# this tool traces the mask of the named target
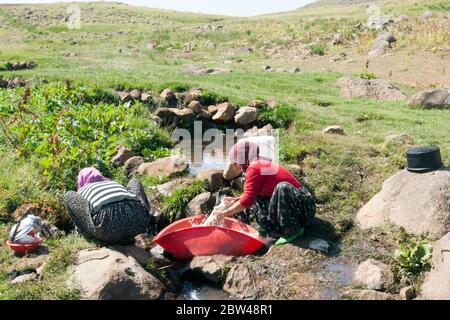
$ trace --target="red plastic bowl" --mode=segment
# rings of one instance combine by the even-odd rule
[[[30,244],[19,244],[11,242],[8,240],[6,241],[6,245],[10,247],[11,249],[17,253],[24,254],[30,253],[34,251],[40,246],[43,241],[43,239],[42,238],[38,238],[38,241],[34,243]]]
[[[262,247],[267,244],[267,240],[263,237],[253,228],[238,220],[230,218],[225,218],[224,223],[224,227],[220,226],[195,226],[195,224],[199,224],[207,217],[203,215],[182,219],[170,225],[160,232],[153,240],[176,258],[183,260],[189,259],[195,256],[207,256],[219,254],[238,256],[253,254]]]

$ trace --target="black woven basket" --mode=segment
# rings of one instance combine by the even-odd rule
[[[412,148],[407,151],[408,170],[414,172],[422,172],[435,170],[439,168],[443,165],[442,161],[439,147],[435,146],[424,146],[422,147]]]

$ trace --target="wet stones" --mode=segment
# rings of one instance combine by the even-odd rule
[[[360,264],[355,274],[355,280],[369,289],[374,290],[380,290],[384,289],[388,286],[394,282],[394,275],[388,266],[378,261],[372,259],[368,259],[368,260]]]

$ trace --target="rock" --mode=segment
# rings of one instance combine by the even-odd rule
[[[133,245],[112,246],[114,247],[111,248],[122,253],[126,256],[129,257],[133,257],[141,266],[145,268],[148,264],[152,256],[149,252],[142,248],[133,244]]]
[[[420,299],[431,300],[450,300],[450,233],[448,233],[433,245],[433,268],[426,275],[421,288]]]
[[[38,251],[25,255],[19,259],[13,262],[8,268],[8,273],[14,270],[14,269],[19,270],[32,269],[36,270],[40,268],[50,259],[50,255],[49,255],[47,250],[47,252],[38,252],[42,250],[42,246]]]
[[[344,52],[340,52],[340,53],[334,56],[333,56],[332,60],[335,62],[337,61],[341,61],[345,59],[347,56],[348,55]]]
[[[203,93],[203,89],[201,88],[195,88],[187,91],[185,97],[185,103],[188,104],[192,102],[193,101],[199,101]]]
[[[245,183],[245,177],[240,177],[233,179],[231,182],[231,187],[237,190],[239,190],[243,191]]]
[[[253,107],[243,107],[239,108],[234,117],[236,124],[241,125],[247,125],[253,122],[257,119],[258,115],[257,113],[257,109]]]
[[[216,47],[215,43],[210,40],[208,40],[205,45],[206,48],[211,49],[215,49]]]
[[[136,172],[139,166],[144,163],[144,158],[140,156],[136,156],[129,158],[124,164],[123,168],[124,172],[127,177],[133,176]]]
[[[421,19],[426,20],[427,20],[433,17],[435,15],[430,11],[426,11],[422,13],[421,18]]]
[[[322,239],[315,239],[309,243],[309,248],[313,250],[316,250],[328,253],[329,246],[328,242]]]
[[[332,134],[345,135],[344,130],[341,126],[335,125],[325,128],[322,132],[322,133],[327,134]]]
[[[173,191],[178,187],[178,181],[174,180],[163,184],[157,185],[156,188],[159,193],[165,197],[171,196]]]
[[[144,102],[145,102],[149,101],[152,96],[150,95],[152,94],[147,93],[143,92],[145,93],[142,93],[141,97],[141,101]]]
[[[443,109],[450,108],[450,92],[448,91],[436,89],[429,89],[431,90],[426,90],[416,93],[408,102],[409,105],[414,106],[421,106],[428,109]]]
[[[302,70],[298,67],[296,67],[292,69],[289,71],[292,73],[300,73]]]
[[[188,108],[194,112],[194,113],[198,113],[202,111],[203,109],[202,104],[201,106],[200,102],[194,100],[189,103]]]
[[[152,239],[153,238],[148,235],[144,234],[140,234],[135,237],[135,245],[138,247],[143,249],[147,251],[151,249],[153,245]]]
[[[401,15],[397,17],[394,20],[395,23],[400,23],[409,21],[409,16],[405,15]]]
[[[134,156],[133,152],[130,150],[121,145],[119,145],[117,149],[118,150],[117,153],[111,160],[112,165],[117,167],[119,166],[123,166],[126,161]]]
[[[189,203],[185,209],[186,216],[193,216],[201,214],[209,214],[212,210],[214,207],[215,203],[215,199],[210,192],[204,192],[197,196],[191,201]]]
[[[331,42],[332,42],[333,45],[337,45],[342,44],[342,34],[338,33],[336,33],[333,37]]]
[[[0,88],[6,88],[8,87],[9,81],[6,80],[2,78],[0,78]]]
[[[130,93],[129,93],[125,91],[120,91],[122,92],[118,92],[119,100],[122,102],[127,102],[132,100]]]
[[[212,68],[206,67],[199,65],[186,65],[184,69],[184,73],[188,75],[197,75],[212,74],[227,73],[232,72],[232,70],[228,68],[218,67],[214,67]]]
[[[147,163],[143,163],[138,167],[137,172],[139,175],[145,174],[151,177],[167,177],[167,176],[171,177],[175,176],[184,172],[188,169],[187,159],[183,156],[177,155],[161,158],[155,161]]]
[[[257,108],[264,108],[268,106],[267,102],[262,100],[253,100],[248,103],[249,108],[250,107]]]
[[[369,289],[374,290],[380,290],[384,289],[388,286],[394,282],[394,275],[388,266],[378,261],[371,259],[369,259],[364,262],[360,264],[355,274],[355,280],[356,282],[365,286]]]
[[[229,266],[234,260],[234,256],[217,255],[212,256],[198,256],[193,258],[189,265],[189,269],[194,272],[200,275],[204,278],[214,283],[218,284],[224,280],[226,275],[222,273],[224,273]]]
[[[207,170],[203,170],[198,172],[198,176],[197,174],[198,179],[205,180],[207,183],[210,191],[214,192],[218,191],[223,184],[223,172],[225,171],[218,169],[209,169]]]
[[[213,114],[217,113],[218,109],[218,107],[214,105],[209,105],[211,106],[208,106],[207,110],[210,114],[215,115]]]
[[[271,66],[267,65],[265,65],[261,67],[261,70],[264,71],[272,71],[273,70]]]
[[[353,98],[351,97],[372,99],[379,100],[387,100],[392,101],[405,100],[406,96],[396,87],[392,85],[389,81],[380,79],[375,79],[371,80],[363,79],[352,77],[344,77],[339,79],[337,83],[341,88],[340,94],[342,97]]]
[[[160,97],[166,101],[169,102],[170,102],[176,99],[174,91],[168,88],[166,89],[165,89],[161,92]]]
[[[399,295],[401,299],[406,300],[413,300],[415,297],[415,291],[413,286],[408,286],[406,287],[401,289]]]
[[[391,43],[397,41],[395,37],[391,34],[389,33],[385,33],[377,38],[374,43],[368,54],[368,58],[372,58],[383,54],[389,49],[391,48]]]
[[[396,300],[396,297],[390,294],[373,290],[348,290],[343,293],[343,297],[344,297],[357,300]]]
[[[222,177],[227,180],[232,180],[238,177],[242,174],[242,171],[240,167],[236,165],[232,165],[231,163],[227,163],[225,169],[224,169]]]
[[[25,217],[29,215],[41,216],[42,209],[39,205],[35,204],[30,204],[26,203],[28,204],[23,204],[18,207],[12,214],[12,216],[16,222]]]
[[[258,128],[255,126],[244,133],[244,138],[255,136],[268,136],[272,135],[272,132],[274,129],[271,124],[268,124],[261,128]]]
[[[139,100],[141,97],[141,92],[139,90],[135,89],[131,91],[130,94],[131,98],[135,100]]]
[[[223,290],[238,298],[243,299],[248,298],[253,296],[254,282],[252,274],[250,269],[247,265],[237,264],[232,267],[228,273],[223,286]]]
[[[190,121],[194,119],[194,112],[190,109],[186,108],[182,109],[172,108],[159,108],[155,110],[155,115],[161,119],[161,125],[170,126],[177,126],[181,123]]]
[[[209,112],[205,110],[201,110],[197,115],[197,118],[200,119],[204,120],[208,120],[212,119],[212,117],[213,115]]]
[[[274,108],[278,105],[278,103],[275,97],[271,97],[267,99],[266,100],[266,101],[269,107]]]
[[[384,182],[382,190],[369,201],[357,214],[356,220],[361,228],[365,229],[379,226],[387,222],[389,222],[405,228],[407,232],[418,235],[427,232],[438,237],[442,236],[450,230],[450,170],[442,168],[442,169],[430,172],[422,173],[412,173],[405,169],[397,173]]]
[[[73,267],[73,276],[69,279],[69,284],[80,289],[81,298],[91,300],[154,300],[158,299],[162,296],[163,290],[163,285],[154,277],[143,269],[133,257],[128,257],[121,253],[107,248],[102,248],[91,250],[83,250],[78,252],[76,264]]]
[[[217,106],[218,110],[217,111],[214,115],[212,119],[217,122],[222,123],[226,123],[232,121],[235,113],[234,109],[229,102],[226,102],[222,103]]]
[[[367,26],[369,29],[376,29],[378,30],[383,29],[387,27],[392,23],[395,22],[390,17],[386,16],[383,16],[376,15],[369,17],[368,21]]]
[[[156,44],[152,43],[148,43],[146,47],[148,49],[146,50],[152,51],[156,50]]]
[[[15,278],[10,282],[13,284],[17,284],[26,282],[31,281],[37,280],[38,276],[37,273],[33,272],[33,273],[26,274],[19,276]]]
[[[412,138],[408,135],[404,133],[400,134],[389,135],[385,137],[385,141],[386,143],[395,142],[400,142],[408,144],[413,144],[413,142]]]

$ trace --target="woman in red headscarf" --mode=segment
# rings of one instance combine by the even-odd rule
[[[315,215],[315,201],[311,194],[287,169],[259,156],[259,147],[255,143],[245,140],[241,140],[230,149],[229,159],[232,164],[241,168],[246,177],[243,196],[236,198],[228,197],[224,199],[228,204],[228,209],[221,211],[214,211],[213,214],[222,217],[231,216],[247,209],[254,214],[262,232],[280,238],[276,244],[283,244],[296,240],[303,232],[305,227]]]

